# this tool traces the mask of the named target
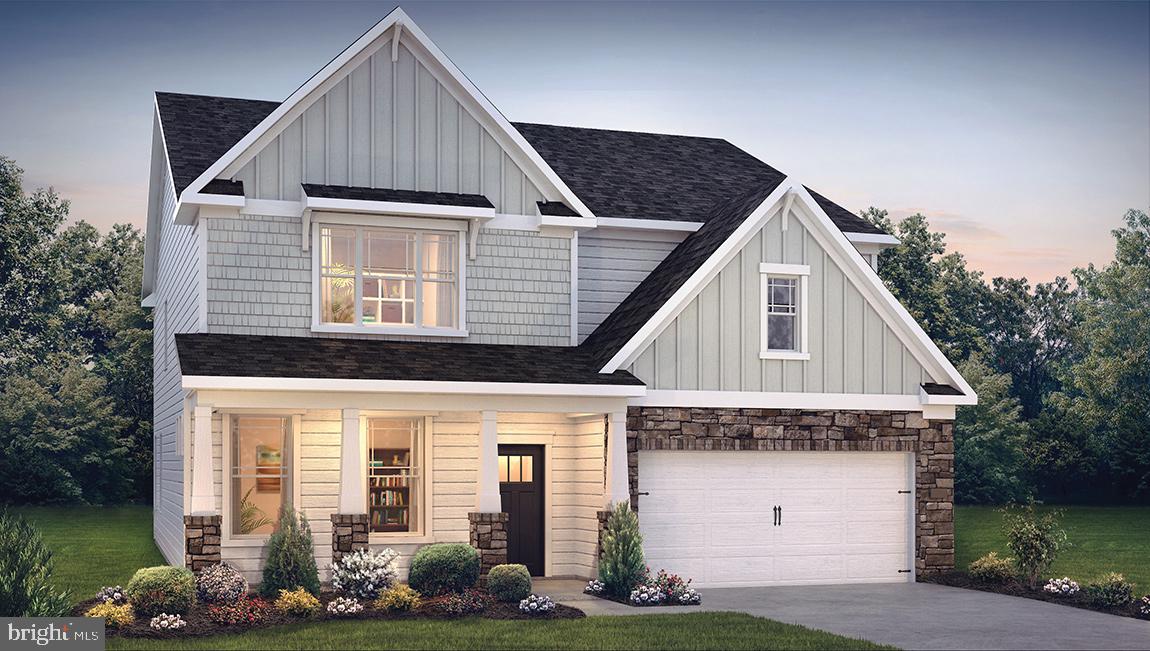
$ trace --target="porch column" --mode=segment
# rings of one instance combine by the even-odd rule
[[[493,566],[507,562],[507,530],[508,514],[503,512],[500,493],[499,474],[497,412],[487,409],[481,413],[478,459],[478,474],[476,504],[476,511],[469,513],[469,543],[479,552],[481,564],[481,575],[485,577]]]
[[[342,414],[340,469],[340,489],[337,513],[331,514],[332,530],[332,549],[333,561],[339,561],[344,555],[367,547],[368,537],[369,514],[365,512],[367,508],[366,483],[363,479],[365,463],[361,438],[360,410],[356,408],[344,408]]]
[[[191,514],[199,516],[216,514],[212,465],[212,414],[213,410],[211,405],[196,405],[193,410],[194,424],[192,447],[191,500],[190,506]]]
[[[190,514],[184,516],[185,542],[185,566],[195,572],[221,562],[221,516],[216,512],[212,463],[212,405],[196,405],[193,410],[192,465],[191,482]]]
[[[481,416],[479,443],[479,464],[476,511],[482,513],[497,513],[502,511],[499,483],[499,469],[497,423],[497,411],[482,411]]]
[[[628,471],[628,461],[626,419],[626,412],[622,411],[609,413],[607,421],[607,470],[605,502],[605,506],[630,501],[630,489]]]

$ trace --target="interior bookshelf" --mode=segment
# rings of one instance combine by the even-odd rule
[[[370,452],[369,479],[369,522],[370,532],[405,532],[409,530],[411,497],[410,490],[410,450],[404,449],[371,448]]]

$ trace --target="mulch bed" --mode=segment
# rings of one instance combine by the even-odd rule
[[[1140,613],[1141,594],[1137,595],[1133,603],[1121,608],[1111,608],[1093,604],[1086,596],[1085,584],[1077,595],[1063,596],[1045,592],[1041,587],[1033,589],[1018,581],[1012,581],[1001,584],[981,582],[973,579],[966,573],[959,571],[921,576],[919,581],[967,589],[977,590],[1043,601],[1126,617],[1145,619]]]
[[[667,601],[659,604],[639,605],[631,603],[628,599],[613,597],[606,594],[597,594],[585,591],[584,594],[590,596],[640,609],[676,606],[698,606],[702,604],[683,604],[676,602]]]
[[[322,592],[319,598],[322,605],[320,613],[310,618],[294,617],[280,613],[272,607],[268,609],[266,617],[256,625],[238,624],[232,625],[215,623],[208,617],[208,605],[197,603],[183,617],[187,622],[187,626],[179,631],[157,631],[149,627],[150,617],[138,616],[131,625],[120,629],[107,628],[108,637],[152,638],[161,639],[195,637],[237,633],[293,623],[348,620],[446,620],[472,616],[489,619],[512,620],[546,620],[582,618],[586,616],[582,610],[557,603],[554,612],[544,615],[528,615],[518,610],[518,602],[508,603],[493,601],[480,613],[462,616],[449,614],[435,608],[423,608],[409,612],[380,611],[372,608],[370,603],[364,603],[364,610],[357,614],[338,617],[326,613],[326,605],[338,596],[330,592]],[[78,604],[72,613],[80,617],[99,601],[92,599]]]

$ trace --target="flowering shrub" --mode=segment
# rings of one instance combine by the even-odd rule
[[[1109,607],[1121,607],[1126,606],[1134,601],[1133,586],[1121,573],[1110,573],[1097,582],[1093,582],[1086,587],[1087,594],[1091,602],[1096,606]]]
[[[281,589],[275,603],[275,608],[283,613],[298,617],[311,617],[320,611],[321,607],[319,600],[305,589],[301,587],[291,591]]]
[[[525,614],[534,615],[543,615],[555,611],[556,605],[549,596],[532,594],[519,602],[519,610]]]
[[[684,605],[693,605],[701,603],[701,597],[697,591],[690,587],[691,579],[685,580],[678,575],[669,573],[660,569],[653,582],[648,583],[665,595],[668,602]]]
[[[399,584],[382,593],[373,604],[374,608],[386,611],[409,611],[417,609],[422,605],[421,594],[406,584]]]
[[[1061,579],[1051,578],[1045,585],[1043,590],[1048,593],[1064,596],[1071,596],[1076,594],[1080,591],[1080,587],[1078,583],[1066,577]]]
[[[1142,598],[1140,606],[1140,614],[1145,617],[1150,617],[1150,594]]]
[[[434,598],[425,602],[424,608],[436,610],[450,616],[462,616],[480,613],[484,611],[491,600],[489,594],[473,588],[460,593],[454,593]]]
[[[266,601],[258,597],[242,598],[234,603],[208,606],[208,618],[214,623],[224,625],[238,625],[242,624],[251,625],[258,624],[266,620],[269,614],[270,606]]]
[[[363,611],[364,607],[357,599],[344,597],[339,597],[328,603],[326,609],[328,614],[337,617],[347,616],[359,613]]]
[[[199,600],[208,603],[217,603],[222,604],[233,603],[239,600],[247,593],[249,586],[244,576],[236,569],[223,563],[209,566],[200,571],[196,577],[196,587]]]
[[[127,603],[128,599],[125,590],[119,585],[110,587],[104,587],[96,594],[96,598],[103,603],[109,603],[119,605]]]
[[[390,588],[397,578],[398,572],[397,564],[398,554],[389,548],[379,552],[362,549],[346,555],[332,566],[332,585],[335,590],[363,599],[374,599],[382,592]]]
[[[187,623],[180,614],[173,614],[161,613],[151,618],[149,625],[152,629],[160,631],[177,631],[186,627]]]
[[[1003,558],[998,556],[996,552],[991,552],[970,563],[968,569],[971,579],[986,583],[1004,583],[1016,577],[1014,558]]]
[[[599,596],[603,595],[605,591],[605,586],[603,582],[598,580],[590,580],[584,590],[584,593]]]
[[[637,606],[652,606],[662,604],[666,598],[666,594],[654,585],[642,585],[635,589],[630,593],[629,600],[630,603]]]
[[[131,624],[134,619],[134,614],[132,606],[126,603],[118,604],[109,601],[95,605],[85,613],[85,617],[98,618],[105,618],[107,628],[120,628]]]

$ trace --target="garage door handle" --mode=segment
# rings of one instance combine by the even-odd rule
[[[909,494],[912,492],[909,490],[899,490],[898,493],[901,494]]]
[[[781,527],[782,521],[782,507],[778,506],[778,523]]]
[[[779,522],[779,508],[777,505],[772,507],[773,513],[773,526],[778,526]]]

